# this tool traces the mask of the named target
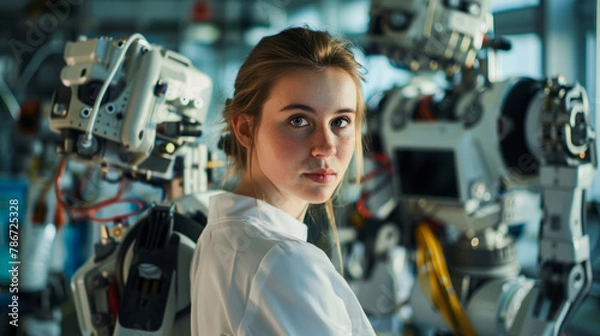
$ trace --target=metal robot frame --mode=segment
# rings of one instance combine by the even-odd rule
[[[380,104],[377,135],[393,167],[393,189],[396,200],[406,203],[424,223],[416,227],[418,279],[410,297],[416,322],[466,335],[558,335],[591,287],[591,275],[589,238],[585,230],[585,189],[591,185],[596,171],[595,133],[591,123],[587,95],[581,85],[568,83],[562,76],[547,79],[513,78],[497,82],[494,77],[494,54],[490,49],[506,49],[510,43],[492,35],[493,24],[488,0],[455,0],[434,1],[400,0],[373,0],[370,14],[371,20],[368,37],[376,52],[387,56],[393,64],[407,68],[416,74],[442,70],[448,78],[448,88],[444,90],[415,82],[405,86],[389,90]],[[506,230],[521,209],[515,208],[525,190],[538,191],[542,202],[535,205],[542,211],[539,235],[538,279],[530,279],[520,274],[514,242]],[[435,220],[456,231],[456,238],[447,240],[444,250],[426,222]]]
[[[205,201],[199,193],[207,190],[207,146],[198,143],[209,106],[212,90],[212,79],[196,69],[186,57],[149,42],[140,34],[134,34],[127,39],[115,40],[104,37],[67,43],[64,55],[66,64],[61,73],[62,86],[55,91],[50,112],[50,129],[61,134],[62,144],[58,150],[65,156],[102,169],[107,176],[116,171],[119,176],[163,187],[166,194],[165,202],[158,202],[133,225],[127,225],[126,220],[118,220],[110,227],[103,225],[101,229],[101,241],[96,244],[94,256],[77,271],[72,280],[72,290],[81,333],[88,335],[157,335],[189,333],[189,279],[188,270],[196,241],[203,227],[206,211]]]

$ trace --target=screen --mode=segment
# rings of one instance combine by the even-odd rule
[[[453,151],[449,150],[409,149],[396,149],[394,153],[395,172],[398,183],[396,187],[402,197],[426,197],[449,198],[459,200],[459,193],[456,169],[455,155]]]

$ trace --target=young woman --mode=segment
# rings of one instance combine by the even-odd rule
[[[360,88],[360,67],[346,43],[323,32],[302,28],[290,28],[275,35],[263,38],[251,52],[239,71],[234,87],[234,96],[223,112],[227,130],[230,135],[228,143],[232,169],[242,177],[234,192],[226,192],[210,198],[208,222],[198,241],[191,270],[192,335],[374,335],[373,329],[353,292],[323,251],[307,242],[307,226],[302,222],[310,204],[325,204],[329,219],[333,220],[331,199],[339,187],[354,154],[358,177],[362,161],[361,123],[364,115],[364,103]]]

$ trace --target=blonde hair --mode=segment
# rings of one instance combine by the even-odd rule
[[[339,38],[335,38],[326,32],[313,30],[303,27],[295,27],[284,30],[277,34],[262,38],[249,54],[239,71],[234,84],[234,94],[232,99],[228,101],[223,112],[225,125],[224,133],[230,134],[224,144],[224,149],[230,162],[227,176],[240,176],[246,171],[251,169],[249,159],[252,155],[253,144],[248,150],[239,142],[234,133],[232,120],[241,115],[249,115],[253,120],[250,132],[254,138],[260,121],[262,107],[269,96],[272,88],[278,79],[289,70],[296,69],[308,69],[321,70],[331,66],[346,71],[355,83],[357,92],[357,98],[355,130],[356,143],[354,158],[357,180],[357,185],[362,174],[363,158],[363,145],[361,129],[365,114],[365,105],[360,83],[364,80],[360,71],[362,67],[355,59],[348,42]],[[333,231],[340,260],[340,266],[343,270],[340,245],[336,227],[332,200],[339,190],[341,183],[333,195],[325,204],[326,213]]]

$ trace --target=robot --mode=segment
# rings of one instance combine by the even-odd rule
[[[413,228],[416,245],[417,280],[410,296],[414,322],[455,334],[476,335],[558,335],[589,290],[591,283],[590,250],[589,238],[585,230],[585,189],[591,185],[596,171],[595,133],[591,123],[587,95],[578,83],[569,83],[561,76],[547,79],[515,78],[495,82],[493,67],[493,49],[507,49],[510,43],[491,34],[493,26],[488,0],[425,1],[413,0],[372,0],[370,14],[371,20],[367,37],[375,52],[387,56],[392,64],[409,69],[416,74],[444,71],[448,86],[444,91],[437,85],[415,81],[407,86],[390,89],[380,103],[371,133],[388,161],[393,183],[389,187],[398,206],[404,205],[420,224]],[[508,231],[509,225],[520,219],[519,202],[527,190],[535,190],[541,199],[536,205],[541,211],[537,280],[520,274],[514,241]],[[439,224],[452,233],[441,243],[432,228]],[[390,204],[366,204],[374,215]]]
[[[84,335],[157,335],[189,333],[189,265],[197,239],[205,222],[207,194],[202,194],[207,188],[207,147],[198,143],[206,117],[212,91],[212,80],[196,69],[186,57],[149,42],[140,34],[134,34],[126,39],[116,40],[104,37],[67,43],[64,54],[66,64],[61,73],[62,86],[55,91],[50,112],[50,128],[61,135],[60,153],[77,161],[102,168],[103,178],[117,180],[127,178],[163,187],[166,196],[163,202],[157,202],[131,226],[125,216],[117,217],[111,225],[102,225],[100,242],[95,245],[94,256],[76,272],[71,284],[79,325]],[[57,195],[60,199],[59,187],[57,182]]]

